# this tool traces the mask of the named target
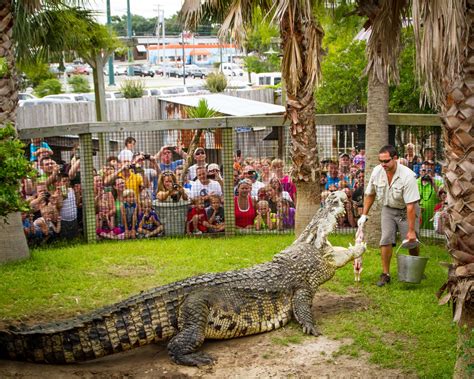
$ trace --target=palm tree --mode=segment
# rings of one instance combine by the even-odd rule
[[[0,60],[6,63],[6,73],[0,80],[0,127],[10,124],[14,125],[18,101],[18,91],[19,85],[15,66],[18,60],[26,60],[34,55],[38,57],[43,57],[47,50],[47,46],[36,46],[32,48],[31,42],[39,40],[44,35],[50,20],[50,12],[60,9],[65,5],[60,1],[54,0],[45,1],[33,0],[1,0],[0,5],[0,32],[2,36],[0,43]],[[0,233],[0,262],[7,260],[28,257],[29,253],[25,238],[19,213],[12,212],[7,217],[7,223],[3,224]],[[43,6],[46,12],[38,12]],[[68,22],[66,17],[63,22]]]
[[[316,139],[314,89],[318,82],[320,71],[320,54],[323,31],[314,16],[317,0],[279,0],[275,1],[239,0],[216,1],[210,0],[185,0],[181,10],[181,15],[186,25],[192,28],[196,26],[201,19],[212,19],[222,24],[220,31],[221,38],[230,32],[235,41],[242,44],[244,37],[245,26],[251,24],[253,8],[259,6],[264,14],[271,14],[280,29],[281,45],[283,53],[282,68],[282,76],[285,82],[287,93],[286,116],[290,121],[292,173],[298,192],[295,233],[298,235],[311,219],[320,204],[320,169]]]
[[[366,132],[365,136],[366,158],[366,181],[370,177],[370,173],[378,163],[378,152],[381,147],[388,144],[388,127],[389,81],[398,83],[399,79],[398,67],[397,63],[400,50],[401,40],[402,15],[406,13],[408,5],[407,0],[395,1],[362,0],[357,2],[355,13],[368,18],[364,26],[366,29],[371,28],[371,33],[367,45],[366,52],[368,60],[367,66],[365,71],[368,76],[368,86]],[[371,231],[367,236],[367,242],[371,245],[378,245],[381,236],[380,209],[375,208],[368,222],[367,229]]]
[[[387,46],[394,47],[392,33],[396,33],[396,28],[391,30],[386,26],[397,26],[396,20],[401,20],[406,9],[411,4],[417,50],[417,68],[425,98],[433,105],[440,108],[446,152],[446,164],[445,185],[448,192],[448,205],[449,221],[446,232],[449,252],[454,260],[454,264],[450,266],[447,283],[441,289],[448,292],[441,302],[452,300],[454,307],[454,320],[461,326],[458,343],[460,350],[455,370],[455,377],[466,377],[474,364],[474,352],[472,346],[472,340],[474,324],[474,237],[474,206],[473,171],[474,139],[473,135],[474,99],[474,26],[474,0],[463,1],[395,0],[380,3],[387,11],[379,11],[376,21],[380,28],[374,27],[373,33]],[[388,71],[391,53],[376,48],[372,49],[387,59],[377,66]],[[380,2],[361,0],[357,3],[370,7]]]

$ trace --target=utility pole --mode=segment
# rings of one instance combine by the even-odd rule
[[[182,40],[182,55],[183,73],[183,85],[186,85],[186,80],[185,63],[185,55],[184,38],[184,29],[181,34]]]
[[[108,60],[108,68],[109,84],[110,86],[114,86],[115,84],[114,69],[113,63],[114,59],[114,53],[112,53]],[[107,24],[110,30],[112,29],[111,24],[111,17],[110,0],[107,0],[107,5],[106,3],[107,9]]]
[[[132,24],[130,8],[130,0],[127,0],[127,36],[129,40],[128,55],[128,75],[131,76],[133,75],[133,69],[131,63],[132,61],[133,63],[133,55],[132,51],[133,47],[131,46],[132,44]]]
[[[155,64],[160,64],[161,60],[160,59],[160,16],[160,4],[157,4],[157,17],[155,25],[155,34],[157,38],[157,53],[156,57],[157,57]]]

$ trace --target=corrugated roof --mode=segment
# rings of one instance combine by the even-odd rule
[[[203,98],[207,101],[208,106],[213,109],[224,115],[237,116],[246,116],[259,115],[278,114],[282,113],[286,110],[283,106],[251,100],[220,94],[215,94],[201,95],[192,95],[184,96],[168,97],[161,99],[168,102],[180,104],[188,106],[197,107],[199,100]]]

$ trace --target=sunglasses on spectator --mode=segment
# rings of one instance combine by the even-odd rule
[[[164,171],[162,174],[162,175],[167,176],[173,175],[173,172],[171,171]]]
[[[379,162],[384,164],[388,164],[392,159],[392,158],[384,160],[379,159]]]
[[[420,169],[420,171],[424,171],[431,172],[433,171],[430,169]]]
[[[249,171],[245,172],[245,174],[253,175],[257,172],[255,171]]]
[[[220,172],[220,170],[218,169],[211,169],[213,170],[209,170],[209,172]]]
[[[195,155],[203,155],[206,153],[203,151],[199,151],[195,152]]]

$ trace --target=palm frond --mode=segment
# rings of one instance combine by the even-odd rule
[[[469,33],[468,15],[465,11],[465,1],[453,0],[413,0],[413,14],[415,37],[417,52],[417,75],[422,85],[422,91],[423,99],[431,105],[440,106],[445,99],[445,95],[443,86],[447,83],[453,83],[458,79],[461,72],[465,49],[468,41]]]
[[[371,11],[369,15],[369,23],[372,30],[367,45],[367,51],[368,63],[366,68],[366,72],[376,76],[380,82],[384,83],[389,80],[395,83],[399,83],[398,59],[400,51],[402,22],[406,19],[406,14],[409,4],[408,0],[396,0],[390,1],[386,0],[379,3],[378,8],[370,7]],[[363,0],[359,3],[366,3]],[[369,0],[367,3],[374,3]]]

